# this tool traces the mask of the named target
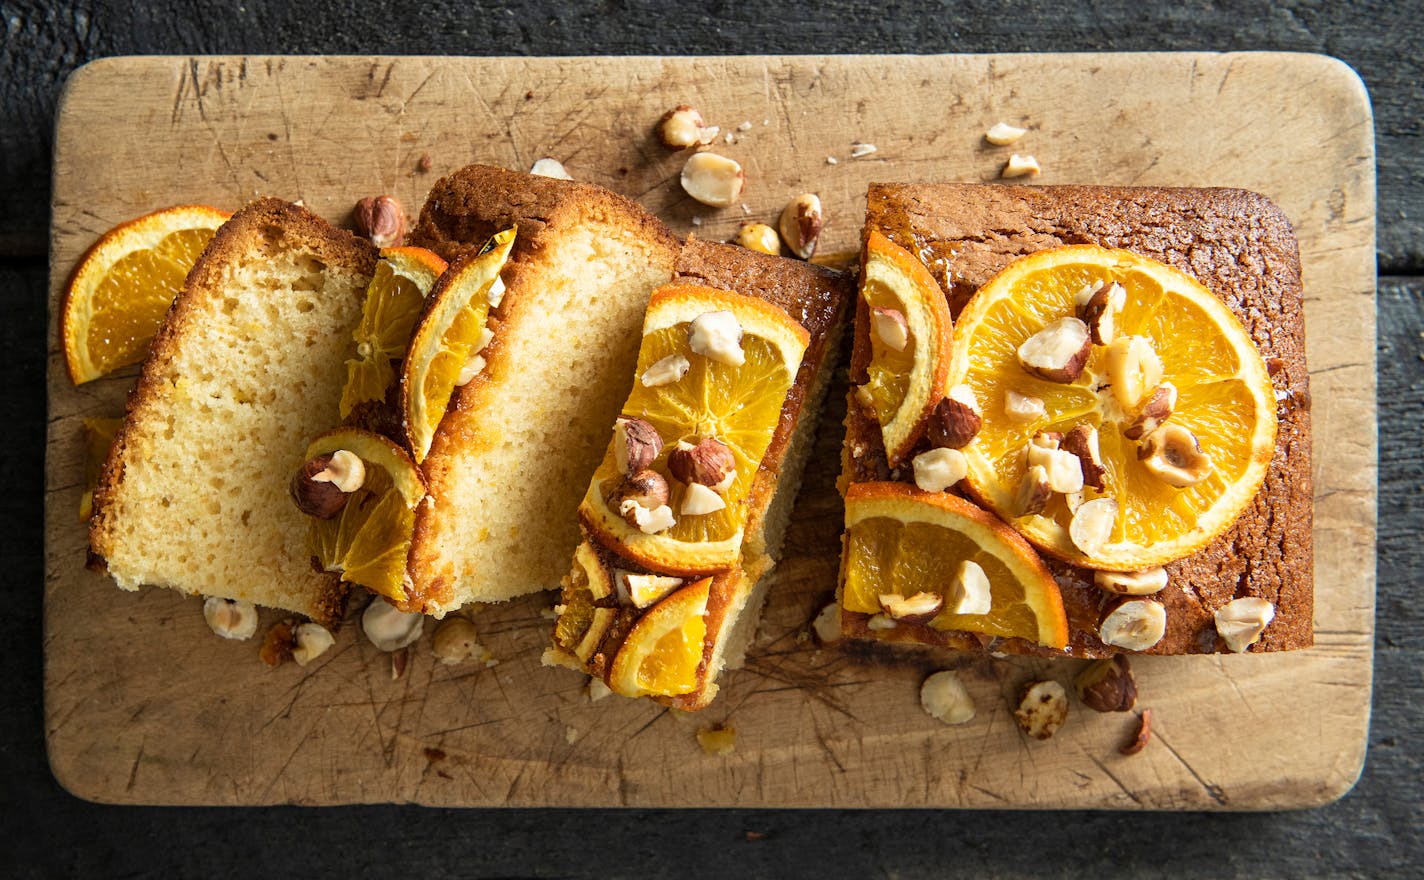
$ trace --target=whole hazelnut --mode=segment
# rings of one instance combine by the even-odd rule
[[[708,437],[689,448],[684,444],[671,451],[668,457],[668,467],[674,477],[685,484],[698,483],[711,487],[720,487],[729,476],[735,472],[736,462],[728,446],[719,440]]]
[[[1113,657],[1094,661],[1084,668],[1074,679],[1074,688],[1080,700],[1088,707],[1099,712],[1123,712],[1131,710],[1136,703],[1138,692],[1128,659],[1121,654]]]
[[[404,238],[406,227],[406,218],[401,205],[397,199],[388,195],[362,198],[356,205],[353,212],[353,220],[357,233],[371,241],[378,249],[398,246]]]
[[[331,519],[343,510],[350,496],[329,480],[319,481],[312,479],[318,474],[326,472],[332,460],[332,455],[322,455],[305,462],[289,483],[289,490],[292,498],[299,510],[306,515],[325,520]]]

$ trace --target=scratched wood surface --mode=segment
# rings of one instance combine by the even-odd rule
[[[431,659],[429,625],[400,681],[348,619],[333,649],[310,668],[262,666],[255,642],[224,642],[206,631],[198,600],[155,589],[127,594],[83,569],[85,534],[76,517],[83,472],[81,418],[118,413],[135,370],[75,390],[51,344],[46,482],[46,728],[51,764],[60,782],[81,798],[118,803],[205,804],[416,802],[434,805],[867,806],[1261,809],[1323,804],[1349,789],[1363,764],[1370,699],[1375,550],[1374,155],[1368,97],[1347,67],[1315,55],[1121,55],[632,59],[132,58],[95,62],[71,78],[59,113],[53,202],[51,304],[81,251],[112,224],[163,205],[197,201],[232,208],[261,193],[297,199],[339,223],[359,196],[392,191],[414,210],[438,174],[477,160],[521,169],[550,154],[575,175],[634,197],[679,231],[726,239],[745,218],[771,219],[794,193],[818,191],[828,210],[827,250],[853,248],[870,180],[994,180],[1010,150],[986,146],[981,132],[1001,118],[1032,128],[1014,150],[1035,154],[1045,169],[1038,182],[1242,186],[1269,194],[1294,221],[1303,254],[1315,426],[1316,647],[1277,656],[1145,658],[1135,664],[1156,739],[1135,758],[1116,753],[1136,720],[1075,709],[1060,735],[1042,744],[1019,735],[1007,700],[1030,675],[1070,680],[1075,664],[965,657],[955,662],[979,706],[973,723],[945,728],[918,709],[917,684],[935,663],[813,647],[802,633],[834,585],[841,508],[833,488],[840,434],[838,406],[828,406],[765,617],[745,670],[730,674],[713,707],[693,717],[614,697],[590,705],[582,675],[541,667],[549,594],[477,611],[475,621],[499,665],[445,667]],[[682,159],[658,148],[648,133],[662,110],[689,101],[736,139],[717,148],[742,162],[749,178],[744,207],[716,212],[686,200],[676,182]],[[737,729],[734,755],[704,756],[694,733],[717,722]],[[852,160],[854,141],[876,144],[878,152]]]

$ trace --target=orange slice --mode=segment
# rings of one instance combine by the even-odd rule
[[[400,377],[400,404],[408,446],[416,463],[423,462],[438,427],[466,368],[477,365],[490,308],[490,295],[513,247],[517,229],[511,228],[496,234],[477,254],[459,260],[439,278],[412,333]]]
[[[706,634],[706,611],[712,578],[703,578],[666,596],[638,620],[617,652],[610,670],[608,682],[610,689],[629,698],[648,695],[676,696],[696,690],[703,656],[703,645]]]
[[[368,288],[360,322],[353,332],[355,357],[347,361],[347,380],[340,403],[340,417],[346,420],[357,406],[367,403],[384,403],[388,390],[396,378],[393,362],[403,359],[415,325],[425,301],[437,279],[447,268],[445,261],[431,251],[414,246],[382,249],[376,271]]]
[[[555,625],[555,642],[584,663],[588,662],[598,647],[617,614],[614,608],[595,606],[595,602],[609,597],[613,591],[606,568],[602,564],[592,546],[586,540],[575,550],[574,569],[560,601],[563,606]]]
[[[87,417],[82,420],[86,443],[86,463],[85,467],[86,487],[80,501],[79,522],[87,522],[92,514],[93,494],[96,490],[106,458],[119,429],[123,422],[123,418],[109,418]]]
[[[1158,566],[1196,551],[1229,527],[1260,487],[1275,449],[1276,420],[1273,387],[1258,349],[1231,311],[1204,286],[1181,272],[1132,252],[1080,245],[1039,252],[1014,262],[978,290],[959,317],[949,382],[968,384],[983,407],[983,422],[978,437],[965,448],[971,493],[1048,553],[1084,567],[1128,571]],[[1131,336],[1160,363],[1160,369],[1124,372],[1110,345],[1094,344],[1082,374],[1069,384],[1050,381],[1028,371],[1018,360],[1017,349],[1032,335],[1075,314],[1079,293],[1100,284],[1120,284],[1126,293],[1113,330],[1114,346]],[[1019,516],[1018,492],[1026,471],[1026,448],[1038,432],[1067,433],[1081,424],[1096,429],[1105,476],[1103,489],[1085,488],[1080,500],[1056,493],[1041,512]],[[1151,451],[1129,433],[1147,400],[1146,388],[1134,407],[1121,389],[1147,381],[1172,385],[1178,398],[1165,424],[1188,430],[1209,460],[1209,473],[1193,485],[1179,487],[1164,481],[1140,455]],[[1076,502],[1101,499],[1111,525],[1084,549],[1071,533]],[[1009,392],[1043,401],[1041,414],[1016,421],[1004,412]]]
[[[869,321],[870,359],[867,366],[867,380],[856,393],[870,401],[881,427],[884,446],[891,467],[899,465],[922,435],[932,410],[948,392],[947,378],[952,334],[952,322],[945,295],[921,260],[874,230],[868,235],[860,294],[864,304],[861,312]]]
[[[63,299],[60,330],[69,378],[76,384],[88,382],[121,367],[142,361],[174,298],[183,288],[187,275],[218,229],[232,214],[205,206],[192,205],[167,208],[124,223],[108,231],[87,251],[72,274]]]
[[[406,597],[404,586],[407,556],[414,524],[414,509],[426,493],[420,473],[404,449],[384,436],[360,429],[345,427],[332,430],[314,439],[306,451],[307,460],[345,449],[360,458],[365,467],[365,480],[332,520],[311,519],[307,542],[315,558],[325,571],[339,572],[342,580],[360,585],[400,603]]]
[[[944,597],[944,608],[927,624],[935,628],[1020,638],[1058,649],[1067,644],[1068,627],[1059,587],[1030,545],[1004,523],[965,500],[943,493],[926,493],[904,483],[869,483],[851,484],[846,496],[846,532],[841,573],[841,605],[846,611],[881,614],[880,595],[891,593],[907,597],[924,592]],[[991,602],[985,614],[956,614],[950,588],[963,562],[977,564],[988,580]]]
[[[656,429],[665,446],[650,466],[667,480],[675,525],[650,535],[629,524],[610,502],[622,478],[611,443],[580,507],[580,516],[589,531],[627,556],[652,570],[674,574],[698,574],[731,567],[738,559],[748,512],[747,496],[779,422],[781,410],[809,340],[808,332],[781,309],[761,299],[694,285],[672,284],[653,293],[646,316],[633,391],[622,411],[624,417],[646,420]],[[667,458],[680,441],[694,445],[708,437],[726,444],[735,462],[735,477],[717,493],[726,506],[701,515],[681,513],[690,487],[672,477]],[[706,315],[729,311],[740,327],[744,363],[735,365],[695,351],[689,339],[693,322]],[[655,365],[680,358],[686,371],[666,384],[645,384],[642,377],[656,375]]]

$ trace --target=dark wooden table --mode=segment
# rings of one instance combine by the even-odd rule
[[[1011,2],[854,4],[837,0],[794,6],[771,4],[603,2],[575,10],[544,0],[505,9],[479,0],[414,4],[212,0],[55,4],[4,1],[0,6],[0,361],[10,392],[0,397],[0,419],[15,435],[0,464],[0,564],[5,572],[0,620],[0,669],[6,698],[0,724],[0,876],[170,875],[175,876],[331,875],[594,876],[701,874],[724,876],[1276,876],[1400,876],[1424,873],[1424,616],[1419,609],[1424,537],[1424,147],[1424,19],[1416,3],[1246,2],[1198,7],[1188,4]],[[110,808],[78,802],[55,785],[44,759],[41,667],[42,489],[49,179],[54,105],[64,76],[88,59],[117,54],[256,53],[437,54],[676,54],[882,52],[1126,51],[1191,49],[1320,51],[1344,59],[1363,76],[1374,101],[1378,150],[1380,499],[1375,683],[1369,757],[1359,785],[1339,802],[1313,811],[1272,814],[976,813],[971,812],[434,810],[397,807],[218,809]]]

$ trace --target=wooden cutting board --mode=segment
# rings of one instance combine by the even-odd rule
[[[1068,683],[1077,664],[967,657],[955,663],[977,701],[978,717],[964,727],[943,727],[918,708],[918,683],[935,664],[814,648],[803,632],[835,585],[841,506],[834,489],[841,411],[826,411],[768,610],[746,669],[729,675],[713,707],[694,717],[615,697],[590,705],[580,674],[541,667],[551,594],[480,610],[474,618],[499,665],[445,667],[431,660],[429,626],[401,680],[350,622],[315,666],[266,668],[252,643],[224,642],[206,630],[197,600],[158,589],[129,594],[84,569],[85,532],[75,517],[83,482],[82,416],[118,414],[136,370],[73,389],[51,339],[46,514],[46,729],[52,767],[62,785],[85,799],[124,803],[201,804],[416,802],[433,805],[560,805],[1265,809],[1323,804],[1347,791],[1363,766],[1369,713],[1373,630],[1376,472],[1373,141],[1369,100],[1354,72],[1329,58],[1281,54],[1083,55],[1029,56],[476,59],[396,58],[126,58],[94,62],[70,78],[58,117],[53,204],[51,305],[82,250],[113,224],[164,205],[198,201],[232,209],[258,194],[282,195],[342,223],[357,198],[390,191],[415,211],[437,175],[476,160],[525,170],[542,155],[562,160],[573,175],[634,197],[680,232],[725,240],[746,219],[771,220],[797,192],[818,191],[827,209],[826,250],[854,248],[870,180],[995,180],[1011,149],[988,147],[981,134],[1000,119],[1032,129],[1012,150],[1035,155],[1045,169],[1036,182],[1242,186],[1270,195],[1294,222],[1302,247],[1314,400],[1316,647],[1288,655],[1140,659],[1135,665],[1156,738],[1139,756],[1117,754],[1137,721],[1074,708],[1067,726],[1047,743],[1020,736],[1008,702],[1020,682],[1043,674]],[[684,157],[661,150],[649,133],[663,110],[687,101],[735,140],[717,147],[747,168],[746,205],[717,212],[685,199],[676,181]],[[698,748],[695,731],[717,722],[736,728],[736,753],[712,758]],[[852,159],[853,142],[874,143],[877,152]]]

